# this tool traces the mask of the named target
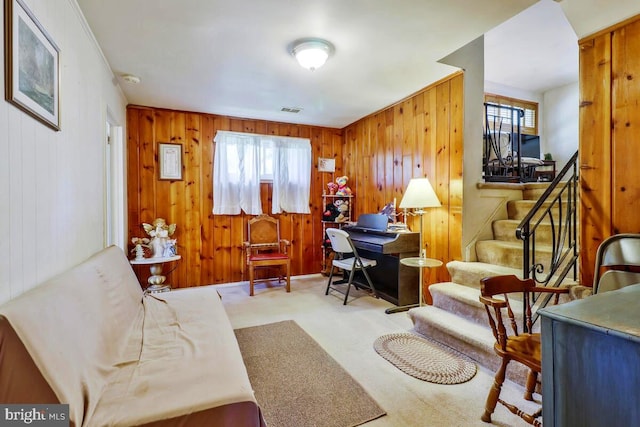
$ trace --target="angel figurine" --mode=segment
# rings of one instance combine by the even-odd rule
[[[152,237],[150,244],[154,258],[160,258],[164,256],[164,251],[169,237],[172,236],[176,228],[176,224],[167,224],[165,219],[161,218],[156,218],[152,224],[144,223],[142,225],[148,235]]]

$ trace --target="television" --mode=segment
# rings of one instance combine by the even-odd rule
[[[521,134],[521,157],[529,157],[539,159],[541,158],[540,145],[540,139],[538,135]]]

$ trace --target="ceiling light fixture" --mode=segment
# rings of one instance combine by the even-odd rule
[[[314,38],[305,38],[294,42],[290,50],[291,54],[295,57],[299,64],[304,68],[314,71],[322,66],[333,52],[333,46],[326,40]]]

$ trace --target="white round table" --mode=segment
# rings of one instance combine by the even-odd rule
[[[166,277],[162,273],[162,265],[165,263],[176,261],[182,258],[179,254],[171,257],[155,257],[129,260],[132,265],[150,265],[150,271],[151,275],[148,279],[148,285],[145,289],[145,293],[153,293],[171,291],[171,286],[165,283]]]
[[[437,259],[421,257],[408,257],[400,260],[400,263],[407,266],[419,268],[418,297],[418,303],[414,304],[391,308],[384,311],[389,314],[405,311],[411,308],[420,307],[422,303],[423,296],[422,291],[422,272],[423,268],[432,268],[441,266],[443,262]]]

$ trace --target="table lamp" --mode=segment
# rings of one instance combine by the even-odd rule
[[[407,209],[415,209],[408,214],[420,216],[420,247],[419,258],[426,258],[426,253],[423,241],[423,219],[422,217],[425,212],[424,208],[440,207],[441,204],[430,183],[428,178],[412,178],[409,183],[399,206],[405,213],[405,219],[407,214]]]

